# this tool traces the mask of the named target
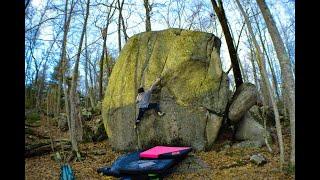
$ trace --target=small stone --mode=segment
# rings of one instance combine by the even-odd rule
[[[250,161],[258,165],[258,166],[261,165],[265,164],[267,162],[265,158],[260,154],[254,154],[256,155],[252,155],[250,158]]]
[[[231,147],[229,144],[227,144],[223,146],[223,149],[227,149]]]
[[[106,152],[106,149],[96,149],[98,150],[94,150],[93,153],[95,155],[102,155],[106,154],[107,150]]]

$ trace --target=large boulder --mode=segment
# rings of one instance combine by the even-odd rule
[[[228,89],[227,76],[222,70],[219,54],[221,42],[217,37],[210,33],[191,31],[179,29],[168,29],[168,30],[148,32],[138,34],[131,37],[121,51],[111,74],[102,107],[103,120],[106,128],[107,134],[112,146],[116,150],[132,150],[138,148],[146,148],[155,145],[180,145],[191,146],[197,150],[203,150],[211,146],[215,139],[220,128],[222,119],[221,115],[225,110],[228,99]],[[154,92],[152,96],[151,102],[158,102],[162,111],[166,113],[164,117],[159,117],[152,111],[146,113],[135,132],[134,123],[138,111],[135,102],[137,94],[137,89],[141,86],[149,88],[155,79],[160,76],[164,77],[161,82]],[[207,115],[214,112],[220,116],[217,116]]]

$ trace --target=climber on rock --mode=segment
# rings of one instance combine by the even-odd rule
[[[162,116],[166,113],[161,112],[158,103],[150,103],[151,95],[152,91],[155,89],[156,85],[160,82],[161,78],[157,78],[156,80],[148,90],[144,91],[144,88],[142,87],[141,86],[138,90],[138,94],[136,99],[136,103],[138,103],[139,111],[139,113],[135,123],[136,125],[139,124],[145,112],[148,110],[154,109],[160,117],[161,116]]]

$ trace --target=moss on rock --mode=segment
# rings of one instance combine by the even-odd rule
[[[213,142],[214,140],[207,141],[205,133],[206,129],[206,112],[199,110],[199,107],[204,107],[221,113],[225,108],[228,98],[227,94],[228,88],[226,78],[226,74],[222,72],[221,63],[219,55],[221,41],[211,33],[191,31],[179,29],[168,29],[168,30],[148,32],[137,34],[131,37],[121,51],[111,74],[102,107],[102,114],[107,134],[110,139],[113,148],[120,150],[130,150],[147,146],[153,142],[157,142],[157,144],[168,144],[179,143],[192,146],[200,150],[204,149],[208,142]],[[133,128],[134,123],[137,113],[137,108],[135,102],[138,88],[142,86],[148,89],[155,79],[160,76],[164,77],[159,86],[154,92],[152,100],[159,102],[162,110],[166,112],[165,116],[160,118],[152,113],[147,114],[142,121],[137,134]]]

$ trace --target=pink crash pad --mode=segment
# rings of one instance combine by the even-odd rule
[[[175,147],[161,146],[157,146],[150,149],[140,153],[140,158],[160,158],[158,157],[162,154],[168,153],[172,153],[172,155],[178,154],[183,150],[192,149],[189,147]]]

